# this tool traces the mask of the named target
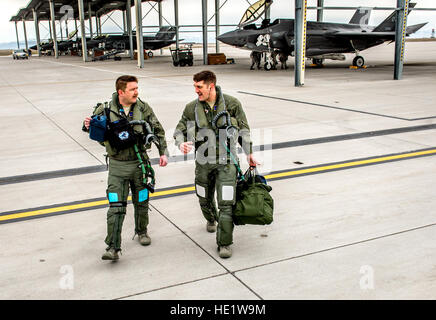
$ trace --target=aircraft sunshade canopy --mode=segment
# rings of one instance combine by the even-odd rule
[[[260,18],[273,2],[272,0],[259,0],[248,8],[242,17],[241,21],[239,23],[239,27],[243,27],[249,24],[253,23]]]

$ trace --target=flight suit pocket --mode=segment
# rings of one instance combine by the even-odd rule
[[[197,196],[204,198],[206,198],[207,192],[207,186],[199,185],[201,184],[196,183],[195,186],[195,188]]]
[[[147,190],[146,188],[144,189],[139,191],[138,194],[138,202],[143,202],[147,200],[148,200],[149,194],[148,188]]]

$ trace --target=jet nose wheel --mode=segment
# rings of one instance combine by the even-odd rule
[[[149,51],[147,54],[149,58],[152,58],[154,55],[152,51]]]
[[[266,71],[270,71],[272,68],[272,64],[270,62],[266,62],[264,66],[264,68]]]
[[[359,67],[360,68],[364,66],[365,62],[364,58],[361,56],[356,56],[353,60],[353,66]]]
[[[313,64],[317,66],[318,67],[322,67],[323,65],[323,63],[324,59],[315,58],[313,59],[312,60]]]

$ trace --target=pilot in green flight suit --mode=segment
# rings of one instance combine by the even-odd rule
[[[144,178],[138,154],[146,165],[150,165],[146,149],[151,148],[150,144],[139,143],[119,151],[107,140],[102,143],[106,148],[109,164],[107,195],[110,206],[107,213],[107,235],[105,241],[108,247],[102,257],[103,260],[119,260],[118,253],[121,249],[121,232],[126,210],[128,196],[130,187],[132,194],[132,201],[134,206],[135,232],[138,236],[139,241],[143,246],[152,243],[147,231],[149,221],[148,210],[149,191],[144,184]],[[124,118],[129,121],[138,120],[145,120],[150,126],[158,141],[160,159],[159,166],[166,166],[168,162],[168,154],[164,130],[150,106],[138,98],[138,79],[133,76],[121,76],[116,81],[116,90],[107,106],[111,110],[105,114],[105,105],[99,104],[95,107],[93,115],[109,115],[111,123]],[[144,127],[140,125],[133,125],[134,136],[144,136]],[[89,129],[91,118],[87,117],[84,122],[85,131]],[[134,150],[136,145],[138,153]]]
[[[252,155],[252,143],[250,139],[250,131],[246,116],[239,101],[233,97],[222,93],[221,88],[216,85],[216,75],[210,71],[203,71],[194,75],[194,85],[198,98],[186,105],[181,118],[176,128],[174,135],[175,143],[184,154],[190,152],[194,143],[196,152],[195,181],[196,192],[203,215],[207,221],[206,228],[208,232],[216,232],[216,239],[220,258],[228,258],[232,256],[233,230],[232,207],[235,202],[237,175],[237,171],[234,161],[236,161],[236,138],[227,140],[226,131],[222,128],[232,126],[239,130],[239,136],[238,140],[247,156],[247,160],[252,167],[258,164]],[[217,210],[214,197],[215,189],[217,193],[219,213]],[[224,115],[228,112],[229,118]],[[215,227],[215,221],[219,223]],[[235,160],[230,159],[234,156]]]

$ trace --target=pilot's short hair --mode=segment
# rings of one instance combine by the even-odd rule
[[[135,82],[138,83],[138,81],[137,77],[129,75],[124,75],[117,78],[115,86],[116,86],[116,91],[120,90],[125,91],[126,87],[127,87],[127,83],[131,82]]]
[[[193,75],[193,79],[195,83],[196,82],[204,81],[205,84],[209,84],[214,83],[212,84],[216,85],[216,76],[213,72],[208,70],[205,70]]]

